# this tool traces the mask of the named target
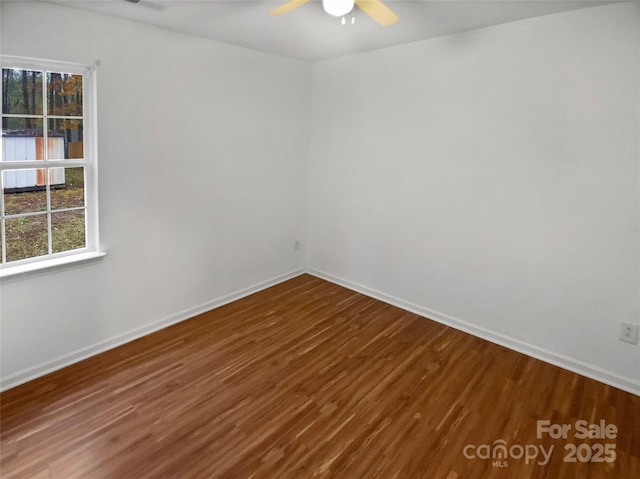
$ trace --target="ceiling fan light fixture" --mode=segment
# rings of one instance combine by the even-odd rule
[[[341,17],[353,10],[354,6],[354,0],[322,0],[324,10],[329,14],[336,17]]]

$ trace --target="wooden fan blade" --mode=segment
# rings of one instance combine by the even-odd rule
[[[383,26],[388,26],[399,21],[399,16],[388,7],[380,0],[355,0],[355,4],[378,23]]]
[[[300,6],[309,2],[311,0],[291,0],[284,4],[279,7],[274,9],[269,12],[269,15],[273,16],[277,16],[285,14],[294,9]]]

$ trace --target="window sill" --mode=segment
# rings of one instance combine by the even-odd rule
[[[40,261],[21,265],[8,267],[5,269],[0,269],[0,279],[3,278],[13,277],[33,272],[54,269],[71,264],[82,263],[97,259],[106,256],[106,252],[87,252],[89,253],[84,253],[65,256],[53,259]]]

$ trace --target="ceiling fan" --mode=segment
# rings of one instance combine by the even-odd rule
[[[342,17],[350,12],[355,8],[354,4],[382,26],[388,26],[399,21],[399,16],[388,7],[380,0],[322,0],[324,10],[330,15],[338,17]],[[290,0],[290,1],[273,10],[270,11],[270,15],[275,16],[283,15],[296,8],[311,1],[309,0]]]

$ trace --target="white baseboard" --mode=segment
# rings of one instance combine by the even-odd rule
[[[640,381],[621,376],[596,366],[469,323],[445,314],[349,281],[315,269],[307,269],[307,273],[384,302],[513,350],[631,393],[640,396]],[[139,338],[250,295],[277,284],[303,274],[305,270],[299,269],[187,309],[145,326],[105,341],[100,342],[55,359],[18,372],[0,380],[0,391],[6,390],[132,341]]]
[[[181,311],[145,326],[104,341],[99,342],[58,358],[15,373],[5,378],[0,379],[0,392],[40,377],[70,365],[127,343],[172,325],[194,317],[198,315],[225,305],[305,273],[301,268],[271,279],[229,294]]]
[[[606,384],[636,395],[640,396],[640,381],[625,377],[591,364],[540,347],[470,323],[448,315],[349,281],[315,269],[307,269],[307,273],[317,277],[421,316],[499,345]]]

